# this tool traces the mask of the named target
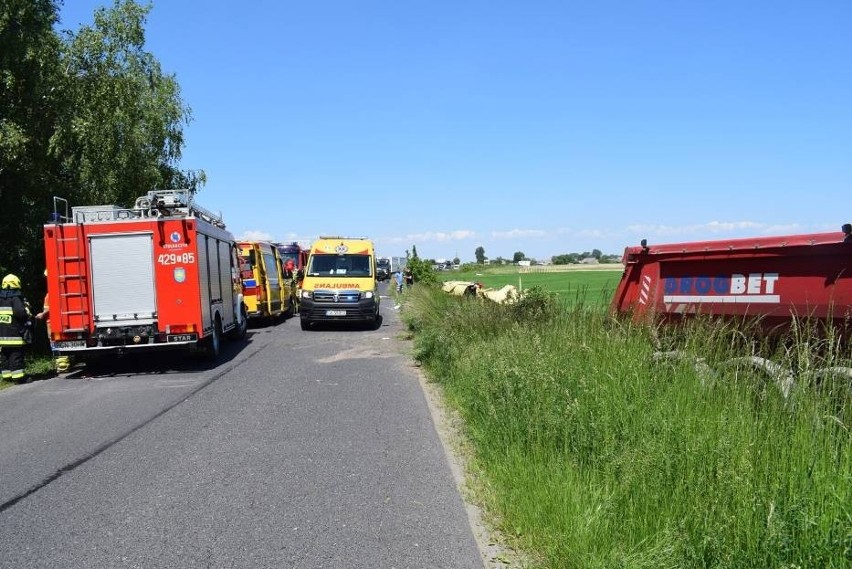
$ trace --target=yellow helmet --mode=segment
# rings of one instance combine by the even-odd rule
[[[21,289],[21,283],[19,277],[13,274],[8,274],[3,278],[2,283],[2,289]]]

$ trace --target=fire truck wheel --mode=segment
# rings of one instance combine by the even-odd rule
[[[248,321],[245,306],[241,306],[241,318],[240,323],[229,332],[229,340],[240,340],[244,338],[247,332],[248,325]]]
[[[216,358],[219,356],[221,349],[221,342],[222,332],[221,321],[218,315],[217,315],[214,323],[213,332],[209,338],[206,348],[206,356],[211,360]]]

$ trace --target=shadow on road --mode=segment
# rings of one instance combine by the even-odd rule
[[[384,318],[380,315],[376,323],[371,322],[335,321],[319,321],[311,323],[311,330],[321,331],[354,331],[377,330],[381,328],[384,322]]]
[[[172,373],[197,373],[209,371],[230,362],[252,344],[254,335],[259,332],[249,329],[244,340],[222,342],[221,354],[214,360],[208,359],[203,353],[184,350],[175,350],[153,351],[145,353],[128,353],[121,355],[106,355],[75,365],[65,377],[82,379],[113,377],[136,375],[158,375]]]

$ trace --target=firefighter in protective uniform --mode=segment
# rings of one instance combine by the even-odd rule
[[[2,280],[0,291],[0,346],[3,358],[2,373],[2,379],[21,383],[25,381],[24,366],[24,354],[27,343],[24,336],[31,333],[31,315],[27,300],[22,296],[20,279],[15,274],[8,274]]]

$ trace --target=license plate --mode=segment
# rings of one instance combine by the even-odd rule
[[[59,349],[76,348],[81,348],[86,346],[86,343],[83,339],[78,341],[60,341],[55,343],[55,348]]]
[[[196,341],[198,335],[194,334],[172,334],[167,336],[167,342],[189,342]]]
[[[346,314],[346,310],[327,310],[326,312],[326,316],[345,316]]]

